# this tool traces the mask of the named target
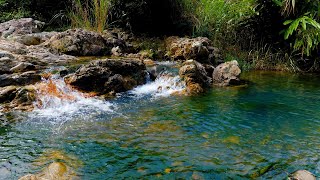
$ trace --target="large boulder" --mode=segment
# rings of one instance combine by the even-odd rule
[[[221,57],[221,56],[218,49],[212,46],[212,42],[207,38],[206,37],[188,38],[170,37],[166,39],[167,54],[166,55],[170,58],[174,60],[184,60],[193,59],[201,63],[211,63],[215,64]]]
[[[289,175],[288,179],[291,180],[316,180],[316,178],[311,172],[304,170],[300,170],[296,171],[293,173]]]
[[[110,55],[112,48],[117,46],[121,47],[125,46],[125,42],[119,39],[112,38],[108,39],[104,38],[101,34],[95,32],[89,31],[82,29],[71,29],[53,36],[51,39],[45,42],[45,46],[51,49],[52,51],[76,56],[87,56],[106,55]]]
[[[0,24],[0,36],[4,38],[6,38],[10,36],[23,35],[28,34],[41,32],[41,28],[45,25],[45,23],[35,20],[31,18],[22,18],[20,19],[14,19]]]
[[[180,68],[179,73],[180,77],[185,81],[187,93],[192,95],[205,92],[205,90],[209,87],[210,87],[211,82],[211,78],[207,76],[207,73],[204,66],[198,62],[194,60],[189,60],[185,62],[184,62],[183,66]]]
[[[240,81],[241,82],[239,78],[241,71],[241,70],[237,61],[235,60],[221,64],[215,68],[213,74],[212,73],[213,80],[213,84],[220,86],[239,85]]]
[[[87,65],[84,65],[73,74],[65,77],[65,81],[72,86],[80,90],[87,92],[96,92],[100,94],[110,94],[127,91],[137,86],[145,83],[147,74],[145,65],[141,61],[135,60],[105,59],[107,60],[101,60],[95,61]]]

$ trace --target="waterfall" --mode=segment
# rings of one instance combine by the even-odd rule
[[[37,89],[37,100],[35,103],[35,112],[38,116],[53,117],[72,116],[85,114],[86,112],[91,111],[112,112],[115,106],[109,102],[95,97],[91,97],[95,94],[85,94],[78,91],[72,88],[66,84],[62,78],[56,75],[52,75],[52,76],[41,79],[43,81],[36,85]]]

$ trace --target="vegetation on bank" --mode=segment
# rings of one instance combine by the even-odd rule
[[[260,69],[306,71],[316,71],[320,69],[318,64],[320,51],[320,1],[304,0],[299,1],[293,0],[203,0],[165,0],[161,1],[145,0],[76,0],[62,1],[56,0],[52,1],[44,0],[0,0],[0,8],[2,12],[0,18],[0,22],[19,17],[33,17],[51,23],[56,27],[61,24],[66,25],[67,16],[72,27],[80,27],[101,32],[108,27],[120,27],[138,34],[145,34],[155,36],[173,35],[206,36],[213,40],[214,44],[223,50],[225,59],[237,59],[244,69]]]

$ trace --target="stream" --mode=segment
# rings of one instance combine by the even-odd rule
[[[117,94],[116,98],[110,100],[88,97],[67,87],[61,78],[53,77],[51,81],[67,98],[45,95],[41,96],[41,103],[35,111],[27,113],[13,112],[0,116],[0,179],[16,179],[29,173],[37,173],[51,162],[62,161],[72,168],[80,179],[229,179],[269,178],[284,179],[294,170],[305,169],[320,177],[320,78],[314,75],[301,75],[276,72],[244,72],[241,77],[249,82],[246,86],[234,87],[214,87],[207,93],[197,96],[170,95],[184,90],[184,84],[171,68],[172,64],[163,64],[171,75],[166,75],[128,92]]]

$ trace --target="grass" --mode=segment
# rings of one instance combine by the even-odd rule
[[[73,3],[73,8],[70,10],[69,15],[71,22],[71,26],[74,28],[81,28],[102,33],[107,27],[108,12],[110,5],[110,0],[87,0],[83,1],[79,0],[74,0]]]

